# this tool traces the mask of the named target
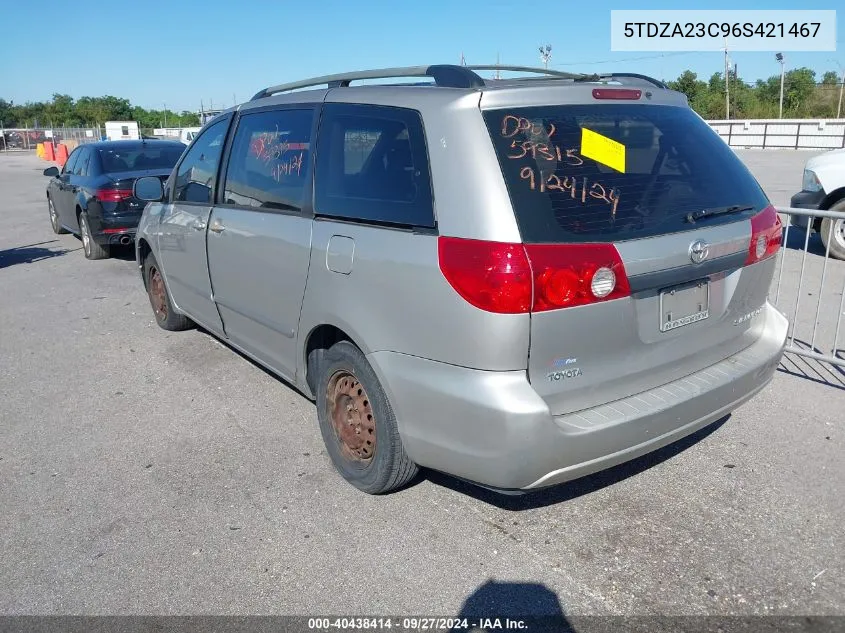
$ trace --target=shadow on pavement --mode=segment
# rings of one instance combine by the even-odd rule
[[[520,582],[500,582],[489,579],[466,598],[457,617],[458,621],[457,627],[450,630],[475,631],[527,630],[533,633],[551,631],[566,633],[574,631],[564,614],[563,608],[556,593],[542,583]],[[468,626],[463,626],[463,619],[466,618]]]
[[[54,243],[59,240],[51,240],[46,242],[37,243],[29,245],[7,249],[0,251],[0,268],[4,268],[19,264],[33,263],[39,261],[63,255],[71,251],[70,249],[52,250],[41,245]]]
[[[845,390],[845,368],[811,358],[789,353],[788,349],[777,368],[779,372],[829,386],[836,389]],[[825,354],[822,350],[811,348],[809,344],[798,339],[794,339],[796,346],[815,353]],[[845,360],[845,351],[839,350],[835,357]]]
[[[674,457],[702,440],[720,428],[731,417],[728,415],[686,437],[655,451],[615,467],[562,484],[522,494],[505,494],[487,489],[442,473],[431,471],[425,471],[426,478],[433,483],[474,498],[507,511],[521,511],[541,508],[571,500],[578,497],[592,493],[636,475]]]

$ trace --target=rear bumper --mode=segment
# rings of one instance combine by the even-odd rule
[[[390,397],[406,450],[416,463],[494,488],[527,490],[561,483],[623,463],[671,443],[718,420],[751,398],[769,382],[782,357],[787,331],[787,319],[768,303],[761,338],[743,351],[701,371],[631,397],[567,415],[554,416],[528,382],[525,371],[493,372],[470,369],[391,352],[377,352],[367,356]]]
[[[140,216],[135,213],[121,216],[89,217],[89,221],[94,239],[99,245],[126,245],[133,244]]]

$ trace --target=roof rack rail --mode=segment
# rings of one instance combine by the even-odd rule
[[[666,84],[656,79],[645,75],[633,73],[601,73],[603,74],[583,75],[576,79],[576,81],[585,82],[589,82],[615,80],[624,85],[641,85],[644,83],[650,84],[662,89],[669,89]]]
[[[272,86],[264,89],[255,94],[251,100],[256,100],[273,94],[326,84],[329,88],[342,87],[348,87],[351,81],[369,79],[377,79],[407,77],[432,77],[436,86],[459,88],[479,88],[485,85],[484,80],[474,72],[467,67],[456,65],[430,65],[379,69],[328,75]]]
[[[527,72],[541,74],[556,78],[567,79],[578,79],[584,76],[582,73],[571,73],[543,68],[524,66],[496,65],[472,65],[465,67],[472,71],[483,70]]]

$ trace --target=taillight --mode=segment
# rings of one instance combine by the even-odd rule
[[[520,313],[546,311],[615,299],[630,295],[630,289],[622,260],[613,244],[529,245],[440,237],[438,245],[440,269],[449,283],[469,303],[483,310],[498,313]]]
[[[782,244],[782,223],[774,207],[770,205],[761,212],[751,218],[752,232],[746,264],[747,265],[755,263],[768,258],[776,254]]]
[[[640,90],[632,89],[602,88],[592,89],[592,95],[595,99],[614,100],[636,100],[640,99],[642,93]]]
[[[95,197],[102,202],[119,202],[125,199],[132,197],[132,189],[98,189],[95,193]]]
[[[531,268],[522,244],[504,243],[444,237],[438,239],[439,263],[443,275],[460,296],[476,307],[494,313],[524,313],[530,310],[532,298],[532,287]]]
[[[621,298],[630,294],[630,288],[621,258],[616,248],[611,244],[579,244],[561,245],[527,244],[525,248],[533,271],[534,295],[532,311],[536,312],[570,307]]]

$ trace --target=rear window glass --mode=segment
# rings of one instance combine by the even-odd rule
[[[99,149],[103,171],[108,173],[115,172],[156,169],[168,169],[173,167],[181,156],[184,147],[145,148],[137,147],[122,149]]]
[[[616,241],[647,237],[737,221],[751,216],[769,203],[754,177],[720,138],[693,111],[681,107],[607,104],[583,106],[545,106],[486,111],[484,116],[505,177],[523,240],[534,243]],[[751,206],[752,210],[732,215],[712,216],[693,225],[686,218],[691,211],[734,205]]]

